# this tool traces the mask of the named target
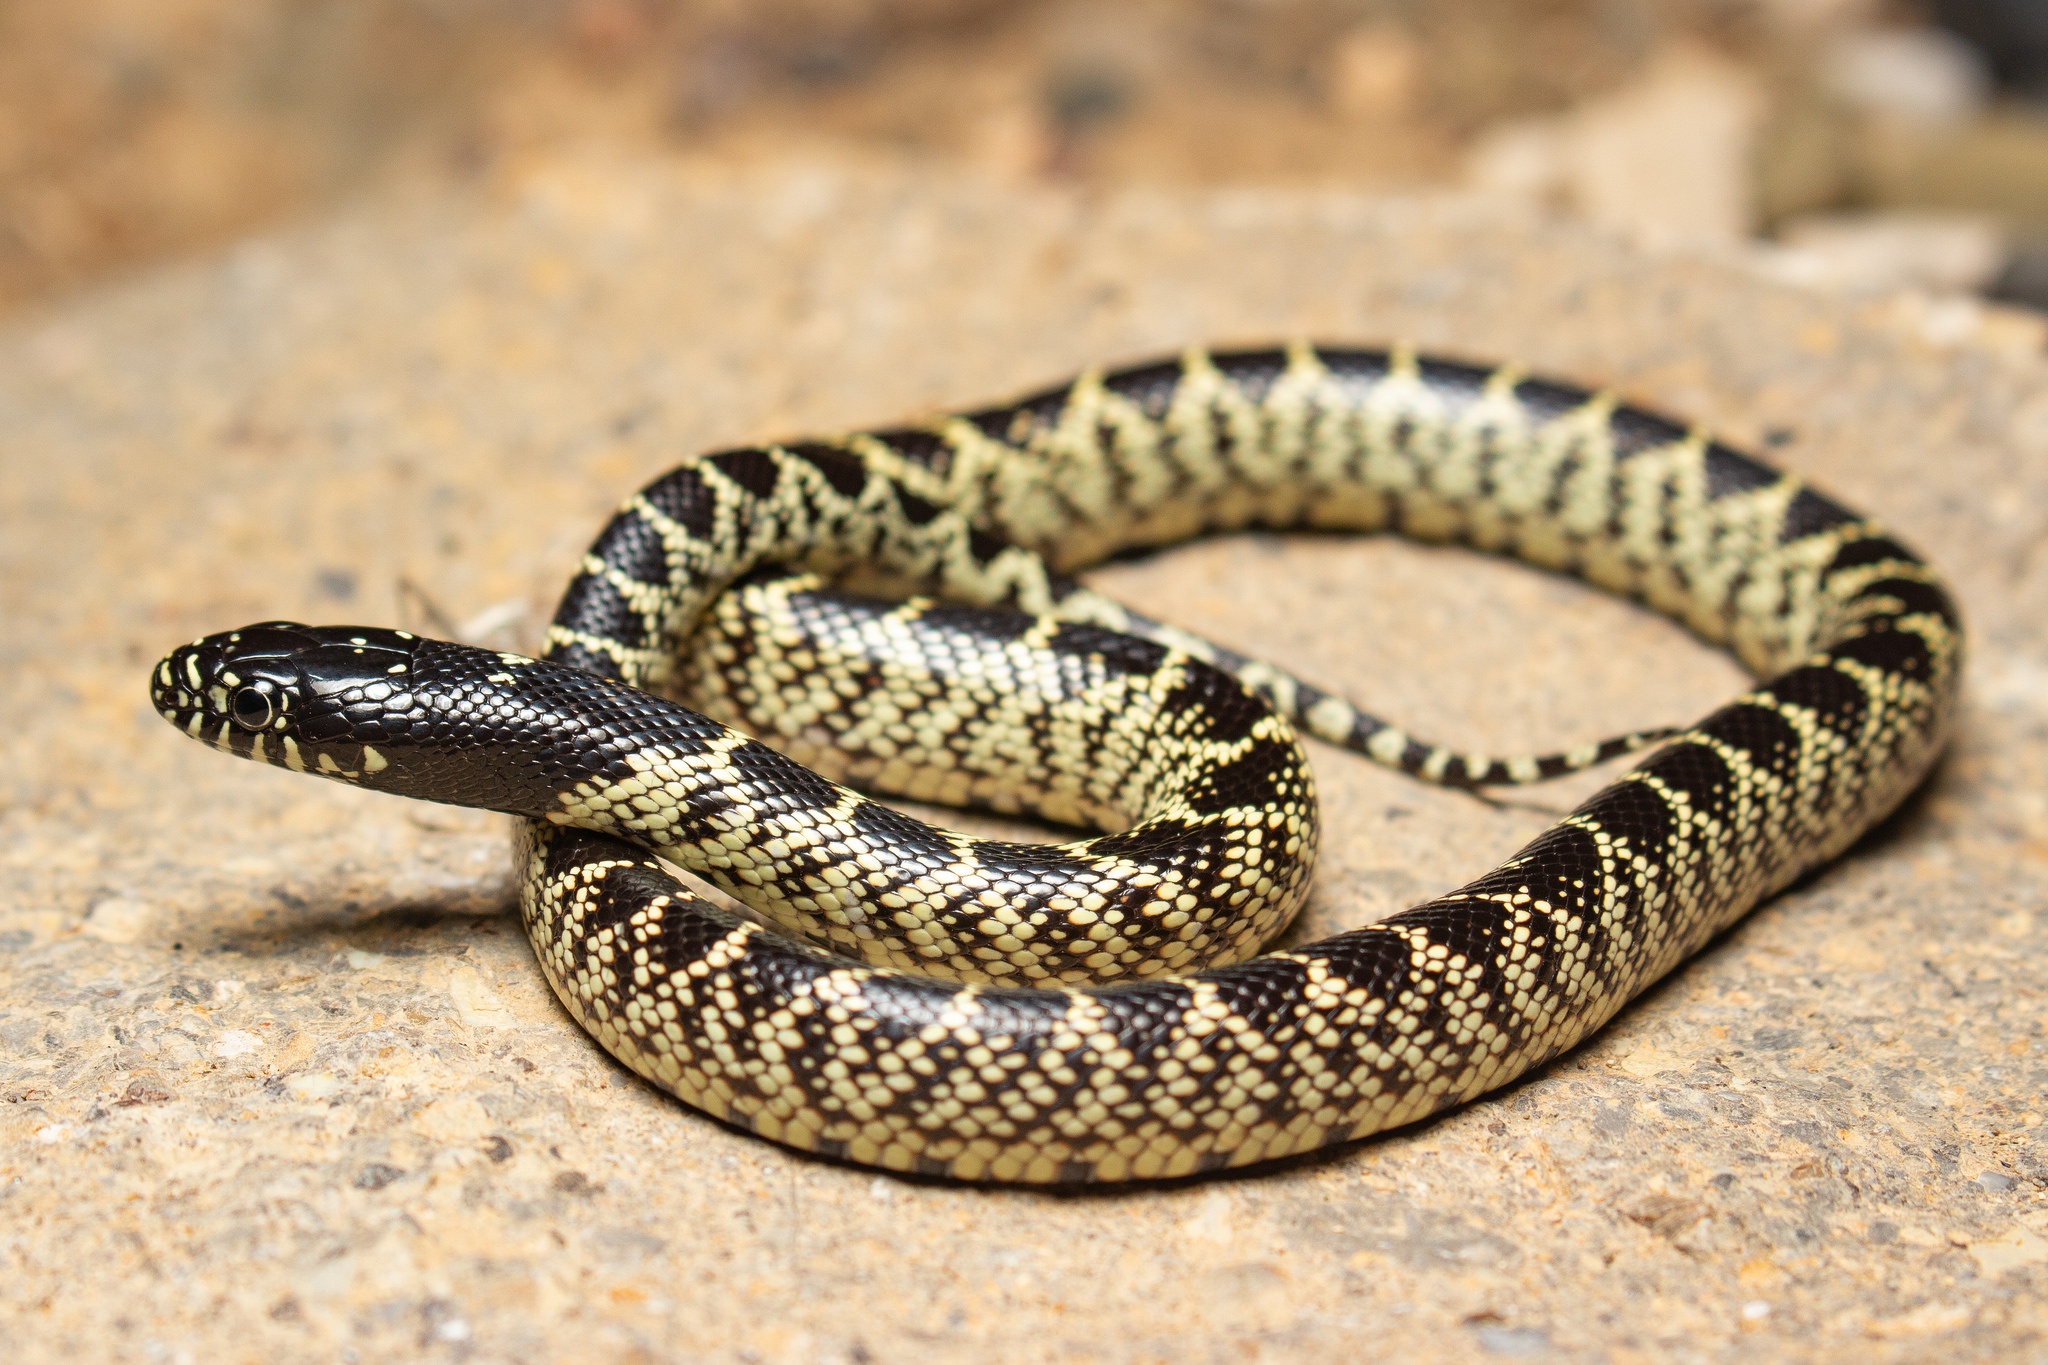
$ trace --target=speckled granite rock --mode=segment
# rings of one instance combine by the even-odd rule
[[[664,164],[559,163],[483,199],[392,204],[78,301],[0,332],[0,734],[0,1325],[14,1360],[1350,1360],[1360,1358],[2048,1358],[2048,908],[2048,366],[1978,318],[1807,298],[1714,264],[1659,263],[1489,208],[1276,195],[1082,200],[881,172],[775,171],[739,178]],[[543,986],[510,912],[499,824],[229,762],[173,735],[145,705],[144,670],[171,642],[264,615],[458,626],[498,641],[531,640],[578,551],[620,495],[688,449],[998,396],[1101,359],[1291,333],[1416,342],[1604,381],[1750,440],[1898,525],[1953,572],[1977,633],[1970,698],[1954,753],[1928,792],[1839,866],[1762,910],[1581,1050],[1521,1086],[1434,1123],[1246,1179],[1071,1196],[915,1184],[811,1161],[719,1128],[636,1082],[576,1031]],[[1548,743],[1699,712],[1737,687],[1737,671],[1662,622],[1568,584],[1451,550],[1248,536],[1101,573],[1132,602],[1328,679],[1422,731],[1470,744]],[[1306,932],[1366,921],[1491,865],[1576,797],[1559,789],[1489,807],[1318,749],[1329,847]]]

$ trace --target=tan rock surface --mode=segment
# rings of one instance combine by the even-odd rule
[[[2048,1352],[2048,906],[2048,365],[1954,322],[1939,335],[1705,264],[1661,263],[1496,209],[1273,194],[1083,199],[899,175],[792,169],[736,178],[672,165],[561,162],[487,197],[384,206],[96,295],[0,331],[0,735],[0,1319],[11,1359],[836,1361],[1812,1357],[2040,1359]],[[575,1029],[545,989],[508,907],[503,830],[494,819],[367,795],[220,758],[170,732],[145,704],[144,671],[173,642],[265,616],[427,625],[419,596],[472,633],[530,642],[577,554],[616,499],[690,449],[996,397],[1099,360],[1286,334],[1417,343],[1603,381],[1754,442],[1901,528],[1952,572],[1976,631],[1971,693],[1955,750],[1928,793],[1840,865],[1758,913],[1580,1051],[1515,1089],[1425,1126],[1248,1178],[1077,1195],[941,1187],[819,1163],[725,1130],[639,1084]],[[1548,744],[1700,712],[1740,683],[1729,663],[1630,607],[1500,562],[1392,542],[1239,537],[1101,573],[1128,600],[1294,666],[1425,732],[1467,745]],[[1319,747],[1329,846],[1307,931],[1364,922],[1479,872],[1543,826],[1576,792],[1547,790],[1497,806],[1426,789]]]

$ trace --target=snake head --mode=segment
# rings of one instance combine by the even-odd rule
[[[681,743],[723,732],[714,722],[625,686],[570,668],[386,629],[271,621],[203,638],[172,652],[157,665],[151,677],[152,704],[173,726],[228,753],[284,768],[423,799],[531,816],[560,811],[566,771],[583,772],[630,764],[627,754],[675,732]]]
[[[157,711],[178,728],[227,752],[279,766],[355,782],[370,777],[389,766],[379,743],[394,738],[391,721],[412,710],[406,696],[418,638],[406,632],[366,627],[314,627],[273,620],[204,638],[175,650],[158,664],[151,677],[151,699]]]

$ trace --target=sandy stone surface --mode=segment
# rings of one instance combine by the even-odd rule
[[[737,176],[669,164],[561,161],[479,196],[375,207],[78,300],[0,331],[0,1306],[12,1359],[667,1361],[1586,1359],[2048,1359],[2048,760],[2048,366],[2015,321],[1916,303],[1830,303],[1713,263],[1663,263],[1485,207],[1278,194],[1082,199],[897,174],[794,168]],[[720,1128],[625,1074],[572,1025],[542,983],[510,909],[501,823],[230,762],[172,733],[145,704],[146,669],[172,643],[265,616],[454,628],[496,644],[530,643],[581,547],[623,494],[691,449],[995,398],[1101,360],[1292,334],[1418,344],[1604,382],[1755,443],[1900,528],[1953,573],[1976,634],[1959,741],[1928,791],[1838,866],[1759,912],[1583,1048],[1521,1085],[1433,1123],[1246,1178],[1070,1195],[919,1184],[817,1162]],[[1112,567],[1098,581],[1136,604],[1334,683],[1419,731],[1465,745],[1545,745],[1698,713],[1738,688],[1737,670],[1666,623],[1567,583],[1453,550],[1255,535]],[[1328,847],[1305,933],[1365,922],[1490,867],[1586,790],[1544,790],[1499,806],[1430,790],[1319,747]]]

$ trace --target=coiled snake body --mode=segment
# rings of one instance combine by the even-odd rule
[[[1296,347],[1184,356],[921,426],[697,456],[631,498],[589,551],[554,620],[543,663],[381,630],[265,624],[195,642],[157,666],[152,698],[170,721],[230,752],[374,787],[521,814],[522,911],[546,975],[573,1015],[623,1064],[697,1108],[784,1144],[898,1171],[1037,1184],[1167,1177],[1254,1163],[1402,1125],[1501,1086],[1575,1044],[1756,903],[1839,853],[1915,786],[1942,746],[1960,675],[1960,618],[1938,575],[1874,524],[1748,456],[1607,396],[1411,354]],[[1061,575],[1120,551],[1250,526],[1394,531],[1498,551],[1634,596],[1732,651],[1764,682],[1668,742],[1491,873],[1389,919],[1286,952],[1251,957],[1304,899],[1317,833],[1312,776],[1291,724],[1435,782],[1535,781],[1666,737],[1630,736],[1544,759],[1461,756],[1423,743],[1286,674],[1129,613]],[[1038,816],[1100,832],[1059,848],[977,841],[930,828],[831,781]],[[670,875],[656,853],[740,898],[754,918],[717,907]],[[655,693],[667,689],[750,726],[822,773]],[[899,606],[846,595],[846,584],[935,592]]]

